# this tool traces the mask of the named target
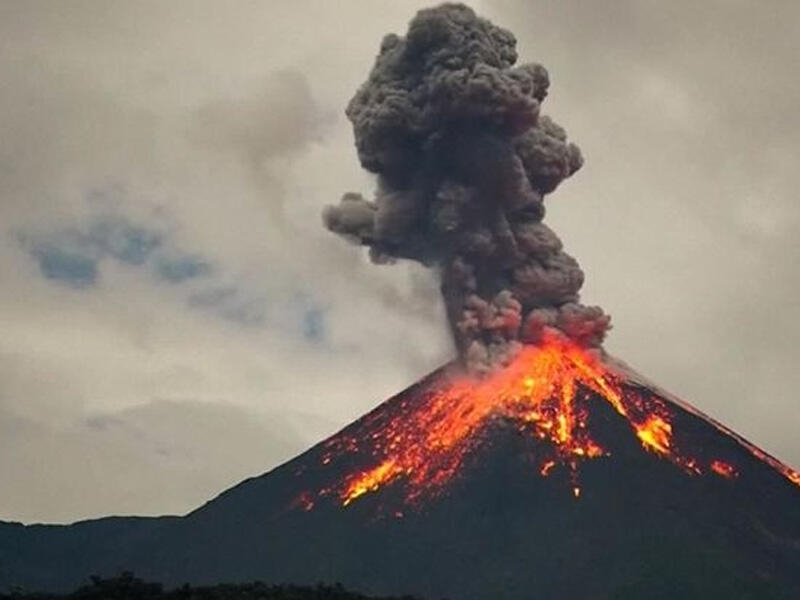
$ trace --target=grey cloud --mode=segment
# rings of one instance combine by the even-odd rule
[[[267,465],[287,459],[306,444],[303,415],[259,413],[219,403],[165,400],[158,400],[127,410],[89,414],[79,423],[66,427],[48,425],[0,410],[0,467],[6,481],[14,481],[0,500],[0,519],[37,520],[42,515],[63,522],[112,514],[181,514],[191,510],[226,487],[248,477],[262,473]]]
[[[268,159],[290,155],[303,149],[311,140],[320,139],[329,119],[315,100],[306,77],[296,70],[280,70],[270,75],[266,80],[260,93],[210,102],[197,109],[190,124],[189,136],[206,144],[222,149],[233,149],[255,170],[260,169]]]
[[[427,301],[435,289],[426,273],[402,266],[376,278],[356,253],[318,229],[317,213],[332,190],[358,184],[358,167],[337,139],[350,137],[339,117],[344,100],[374,45],[373,36],[342,36],[338,21],[357,18],[362,27],[381,30],[406,20],[411,8],[405,0],[366,7],[358,2],[254,3],[227,10],[210,1],[109,2],[101,11],[93,0],[65,3],[34,0],[0,5],[0,130],[0,284],[13,292],[0,297],[1,407],[28,419],[42,434],[5,438],[26,461],[1,464],[0,476],[15,493],[7,518],[60,520],[82,500],[68,482],[86,466],[85,428],[59,435],[88,414],[117,412],[167,394],[263,409],[293,407],[306,413],[298,422],[308,444],[318,440],[446,359],[451,351],[443,327],[438,327],[439,303]],[[111,513],[173,510],[172,498],[185,507],[233,482],[221,469],[196,473],[185,463],[175,464],[168,480],[159,479],[159,462],[128,460],[126,444],[109,436],[97,459],[110,458],[128,486],[128,503],[119,505],[110,495],[85,503],[86,516]],[[14,235],[21,230],[33,241],[84,257],[96,264],[96,281],[76,293],[66,282],[43,278],[38,259]],[[158,234],[159,243],[128,241],[117,223],[89,239],[89,225],[101,210],[86,203],[87,189],[97,196],[92,202],[109,204],[132,225]],[[268,469],[281,458],[263,453],[251,437],[228,460],[230,473],[251,460]],[[235,299],[192,311],[186,304],[196,291],[235,287]],[[47,481],[45,472],[23,466],[50,463],[60,474]],[[365,344],[366,332],[392,332]],[[202,481],[206,493],[195,493],[195,481]],[[151,492],[169,486],[174,495]],[[129,491],[141,483],[141,495]],[[296,302],[298,291],[309,300]]]
[[[316,101],[306,78],[302,73],[292,70],[280,70],[269,75],[259,92],[245,96],[213,101],[203,105],[194,112],[187,128],[189,138],[223,154],[232,154],[238,158],[257,186],[269,195],[265,200],[270,210],[269,216],[274,226],[279,223],[285,225],[285,211],[280,191],[286,162],[306,149],[313,141],[320,141],[332,122],[332,115],[326,113]]]

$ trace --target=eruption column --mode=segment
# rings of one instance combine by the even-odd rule
[[[322,216],[328,229],[369,248],[372,260],[378,264],[411,258],[438,270],[451,330],[462,361],[473,373],[482,374],[509,363],[524,343],[539,343],[545,330],[555,329],[584,347],[600,346],[610,321],[600,308],[580,305],[578,293],[584,276],[576,261],[563,251],[559,237],[542,222],[545,213],[543,198],[583,165],[579,148],[568,141],[564,129],[539,112],[549,86],[548,72],[540,64],[517,64],[516,40],[510,32],[476,16],[469,7],[459,4],[446,4],[416,13],[404,38],[390,33],[384,39],[370,75],[349,103],[346,113],[353,125],[361,166],[377,175],[377,189],[371,202],[355,192],[345,194],[338,205],[326,207]]]

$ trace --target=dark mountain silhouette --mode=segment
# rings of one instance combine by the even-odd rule
[[[76,589],[68,594],[31,592],[15,588],[6,594],[0,592],[0,600],[418,600],[410,596],[378,598],[347,591],[340,585],[327,585],[319,584],[315,586],[269,585],[259,582],[239,584],[221,584],[213,586],[194,587],[187,584],[166,591],[161,584],[145,581],[130,572],[123,572],[119,576],[111,578],[91,577],[91,582]]]
[[[255,581],[302,584],[337,582],[366,594],[416,594],[427,598],[476,599],[735,598],[800,599],[800,478],[796,473],[690,407],[652,386],[618,361],[571,357],[572,349],[558,347],[549,355],[544,351],[487,383],[465,385],[443,368],[389,400],[336,435],[265,475],[246,480],[185,517],[100,519],[63,526],[0,524],[0,589],[12,585],[41,590],[70,590],[93,574],[110,575],[129,569],[140,577],[172,586]],[[553,365],[540,369],[552,357]]]

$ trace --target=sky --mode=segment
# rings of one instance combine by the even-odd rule
[[[359,166],[343,107],[365,78],[385,32],[404,33],[410,16],[429,3],[403,0],[121,1],[0,1],[0,455],[0,520],[59,523],[113,514],[183,514],[244,478],[264,473],[335,431],[454,356],[433,274],[415,264],[371,265],[364,253],[323,230],[319,212],[348,190],[370,194],[374,182]],[[614,322],[605,347],[646,376],[795,467],[800,467],[798,391],[800,387],[800,291],[796,157],[800,149],[800,81],[795,75],[800,45],[800,5],[790,0],[618,1],[601,3],[573,0],[482,0],[471,4],[480,14],[516,33],[521,59],[546,65],[553,82],[542,112],[552,115],[582,149],[586,165],[547,199],[547,221],[587,272],[582,301],[603,306]]]

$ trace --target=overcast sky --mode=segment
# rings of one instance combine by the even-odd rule
[[[359,168],[343,106],[366,76],[384,32],[404,33],[409,17],[428,3],[399,0],[123,1],[1,1],[0,6],[0,476],[0,520],[62,522],[110,514],[184,513],[242,478],[267,471],[352,420],[453,356],[435,283],[429,273],[413,265],[380,267],[321,228],[320,209],[348,190],[370,193],[372,182]],[[552,88],[544,107],[583,149],[586,166],[548,199],[548,221],[586,271],[583,302],[603,305],[615,324],[605,347],[647,376],[797,468],[800,464],[798,397],[800,348],[798,202],[800,4],[791,0],[613,0],[482,0],[471,5],[484,16],[516,32],[522,60],[542,62],[551,73]]]

